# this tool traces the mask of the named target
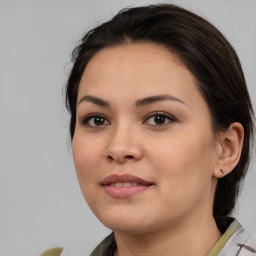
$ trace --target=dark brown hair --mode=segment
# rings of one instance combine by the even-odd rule
[[[193,74],[197,80],[199,90],[206,101],[211,113],[213,130],[216,134],[220,131],[224,131],[234,122],[239,122],[243,125],[245,133],[244,142],[240,161],[233,171],[218,181],[214,202],[213,211],[214,216],[228,216],[234,208],[241,183],[248,169],[252,139],[254,131],[254,116],[253,109],[247,89],[242,69],[236,53],[233,48],[221,33],[212,25],[202,18],[182,8],[169,4],[163,4],[159,5],[152,5],[125,9],[120,11],[113,19],[91,30],[82,38],[81,43],[73,52],[72,56],[73,66],[66,87],[66,105],[71,114],[70,127],[71,140],[73,138],[76,121],[76,106],[79,83],[84,70],[89,60],[99,51],[105,47],[121,45],[132,43],[152,42],[163,46],[169,51],[178,55],[186,66]]]

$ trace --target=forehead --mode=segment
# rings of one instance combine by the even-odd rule
[[[163,47],[159,45],[148,43],[141,43],[137,44],[130,44],[119,46],[104,48],[94,55],[88,63],[80,82],[78,98],[85,94],[96,94],[103,97],[107,96],[114,96],[114,94],[122,95],[123,91],[126,97],[131,96],[140,98],[150,96],[153,94],[163,94],[167,93],[176,94],[172,96],[185,97],[189,94],[194,97],[200,97],[195,78],[178,57],[177,55],[167,50]]]

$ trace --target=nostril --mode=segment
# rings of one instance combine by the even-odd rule
[[[115,159],[110,155],[108,155],[107,158],[107,160],[111,161]]]
[[[124,157],[128,159],[132,159],[135,158],[131,155],[128,155]]]
[[[117,154],[117,155],[108,154],[105,159],[109,162],[113,162],[114,161],[118,162],[122,163],[120,162],[125,162],[127,160],[134,160],[136,157],[132,155],[121,155]]]

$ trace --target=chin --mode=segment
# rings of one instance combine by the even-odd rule
[[[140,234],[145,233],[149,230],[152,225],[153,220],[149,217],[153,215],[143,213],[127,211],[122,211],[119,209],[118,211],[112,210],[107,211],[103,211],[104,214],[95,214],[102,224],[108,228],[114,231],[122,232],[127,233]]]
[[[131,234],[137,235],[144,234],[151,232],[153,230],[150,226],[145,224],[146,225],[141,224],[141,223],[138,225],[134,223],[130,222],[124,223],[116,223],[112,221],[111,223],[106,223],[102,222],[106,227],[116,232]]]

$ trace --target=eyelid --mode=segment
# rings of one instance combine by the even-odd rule
[[[157,115],[161,115],[168,119],[171,122],[177,121],[177,120],[174,116],[162,111],[157,111],[153,112],[149,114],[144,118],[146,120],[142,122],[144,123],[150,119],[151,118]],[[166,124],[161,124],[163,125],[152,125],[155,126],[163,126]]]
[[[80,120],[80,124],[83,126],[93,127],[97,127],[98,126],[94,126],[88,125],[88,123],[90,120],[90,119],[98,117],[100,117],[106,120],[108,122],[107,126],[108,124],[109,126],[110,122],[106,116],[102,114],[96,113],[92,113],[87,115],[86,116],[81,118]],[[99,125],[98,127],[100,127]]]

